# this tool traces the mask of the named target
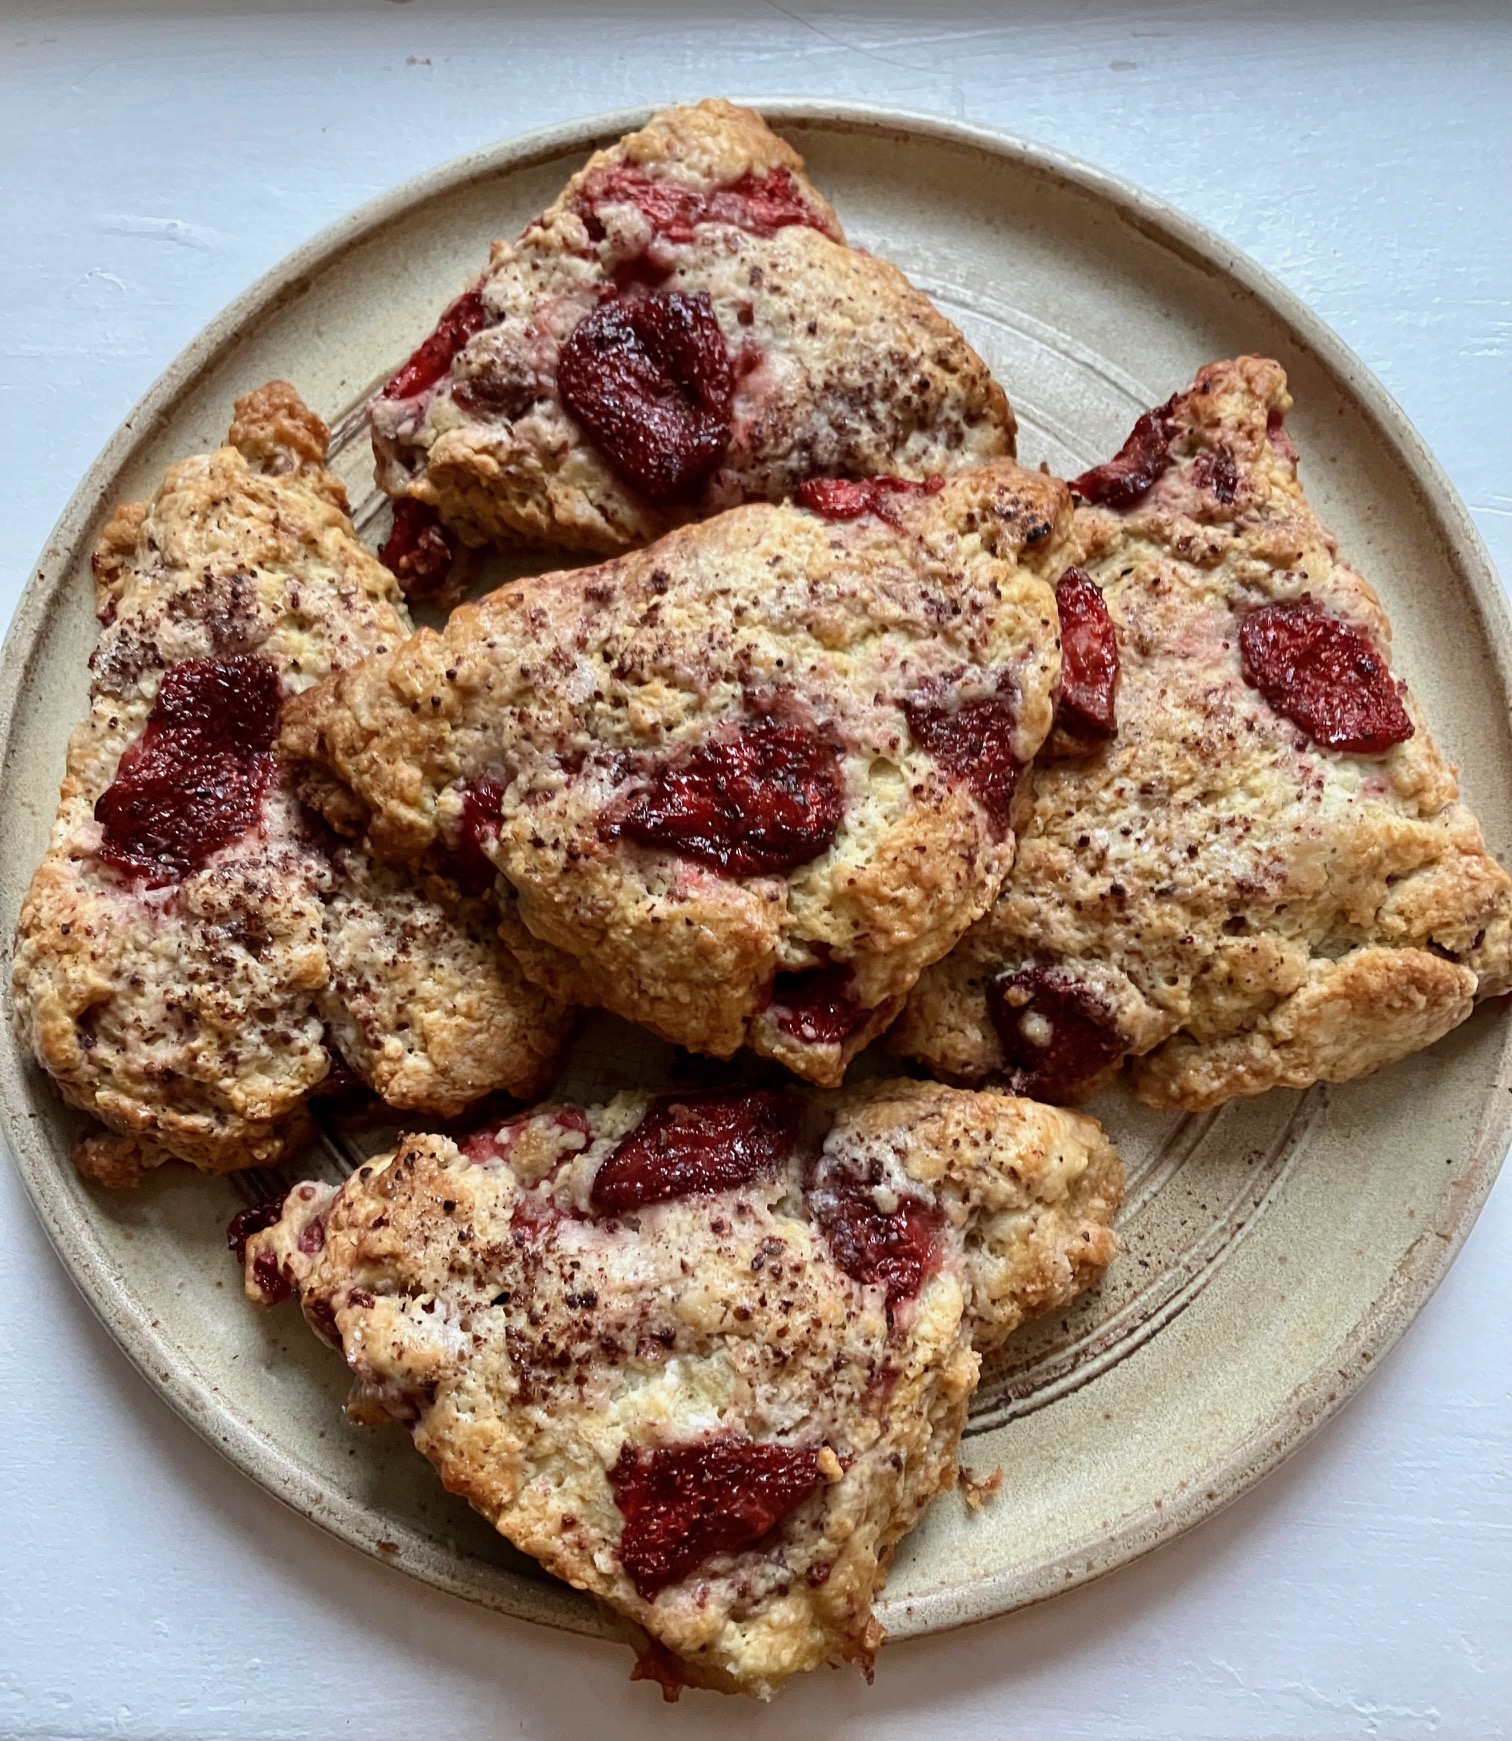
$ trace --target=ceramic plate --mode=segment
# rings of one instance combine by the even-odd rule
[[[944,1495],[901,1549],[880,1614],[893,1637],[928,1632],[1043,1598],[1133,1558],[1211,1514],[1274,1466],[1357,1388],[1433,1290],[1463,1239],[1502,1159],[1511,1111],[1506,1013],[1488,1007],[1434,1049],[1362,1083],[1261,1097],[1195,1117],[1160,1116],[1115,1093],[1096,1104],[1129,1163],[1122,1253],[1101,1290],[1019,1336],[981,1388],[963,1454],[976,1469],[1004,1468],[1003,1489],[978,1515]],[[854,240],[898,263],[965,331],[1007,389],[1021,421],[1021,457],[1070,476],[1116,449],[1139,411],[1164,399],[1208,359],[1248,350],[1280,358],[1299,402],[1290,421],[1317,511],[1384,597],[1395,624],[1395,663],[1422,698],[1498,853],[1512,848],[1508,611],[1464,507],[1397,407],[1337,338],[1267,276],[1217,238],[1129,186],[1036,146],[924,117],[808,102],[761,105],[802,151]],[[370,537],[383,531],[362,428],[362,403],[483,263],[490,238],[516,233],[592,149],[645,120],[637,111],[580,122],[459,160],[368,206],[298,252],[229,310],[170,368],[108,446],[67,510],[21,602],[0,671],[0,891],[7,938],[50,821],[69,729],[85,707],[85,658],[94,638],[87,554],[112,503],[151,492],[168,462],[221,440],[234,396],[273,376],[288,377],[334,426],[340,469]],[[607,1629],[598,1610],[514,1552],[441,1486],[398,1429],[370,1434],[343,1421],[343,1370],[289,1309],[265,1315],[246,1307],[221,1231],[247,1186],[165,1171],[137,1193],[109,1196],[83,1187],[65,1158],[74,1121],[8,1040],[0,1050],[0,1090],[15,1158],[62,1259],[121,1346],[168,1402],[255,1480],[328,1530],[428,1582],[509,1613],[587,1632]],[[611,1085],[666,1069],[667,1053],[599,1021],[581,1038],[567,1067],[573,1085]],[[310,1163],[327,1171],[344,1163],[333,1149]]]

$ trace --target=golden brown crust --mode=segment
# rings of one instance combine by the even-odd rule
[[[848,1059],[896,1010],[916,975],[986,909],[1012,859],[1012,831],[998,826],[970,785],[914,741],[906,704],[1012,694],[1015,754],[1027,762],[1047,733],[1058,666],[1053,597],[1043,575],[1055,569],[1069,509],[1065,486],[1002,461],[898,506],[896,526],[874,516],[835,525],[797,508],[753,505],[671,534],[654,547],[593,568],[530,578],[456,611],[441,634],[430,631],[302,696],[286,710],[282,751],[316,775],[305,791],[339,827],[365,812],[367,845],[381,858],[406,864],[459,845],[470,792],[491,780],[501,826],[483,847],[502,879],[503,934],[532,979],[558,996],[603,1005],[691,1049],[726,1056],[746,1042],[818,1082],[838,1082]],[[731,875],[684,856],[605,837],[599,825],[660,760],[762,716],[819,728],[840,747],[845,809],[833,846],[786,875]],[[846,964],[868,1024],[843,1042],[806,1044],[780,1032],[766,1012],[775,974]]]
[[[275,477],[300,472],[302,482],[343,514],[349,510],[344,485],[325,465],[330,436],[325,424],[288,382],[276,381],[267,384],[236,402],[227,445],[239,451],[254,469]],[[375,597],[383,585],[375,579]]]
[[[684,1683],[767,1696],[788,1677],[834,1659],[868,1663],[881,1635],[870,1609],[897,1543],[956,1472],[956,1453],[982,1355],[1028,1315],[1061,1306],[1097,1279],[1117,1248],[1109,1226],[1123,1188],[1117,1155],[1093,1120],[1003,1096],[895,1081],[810,1101],[809,1128],[785,1171],[716,1193],[644,1205],[627,1218],[594,1214],[591,1189],[601,1164],[646,1112],[646,1097],[628,1094],[588,1111],[546,1106],[463,1153],[446,1137],[415,1137],[341,1186],[296,1186],[277,1225],[248,1244],[248,1294],[266,1302],[279,1279],[297,1288],[312,1326],[338,1341],[356,1376],[355,1416],[403,1420],[446,1484],[552,1572],[599,1597],[656,1640]],[[624,1451],[694,1444],[714,1431],[816,1450],[825,1481],[758,1546],[715,1553],[648,1599],[626,1573],[619,1556],[623,1521],[608,1474]],[[826,1231],[829,1196],[844,1179],[862,1180],[883,1215],[908,1199],[938,1217],[933,1262],[916,1297],[899,1299],[841,1269]]]
[[[491,323],[471,340],[436,389],[402,401],[378,400],[372,408],[379,483],[390,494],[432,504],[467,540],[551,545],[606,555],[648,542],[674,525],[752,499],[781,500],[809,475],[928,477],[1013,455],[1014,421],[1001,390],[958,331],[889,263],[846,246],[833,212],[803,175],[803,160],[750,111],[714,100],[658,114],[646,127],[596,155],[515,243],[497,243],[480,287]],[[677,509],[659,509],[615,475],[564,408],[555,386],[558,350],[619,270],[652,246],[663,289],[708,294],[738,368],[729,454],[696,499]],[[592,239],[580,206],[585,184],[625,164],[683,188],[707,193],[779,167],[792,173],[815,219],[762,236],[728,223],[703,222],[686,242],[657,241],[633,203],[601,207],[602,238]]]
[[[84,1135],[74,1145],[72,1159],[81,1176],[90,1182],[105,1189],[118,1190],[134,1188],[153,1170],[175,1159],[171,1152],[139,1136],[130,1136],[107,1130]]]
[[[1116,740],[1088,760],[1050,760],[1037,771],[1034,815],[1022,834],[1016,867],[993,911],[920,982],[894,1033],[898,1047],[956,1079],[975,1080],[1002,1068],[1003,1054],[988,1014],[986,987],[999,972],[1039,964],[1061,968],[1112,1012],[1133,1063],[1134,1092],[1154,1105],[1196,1109],[1269,1088],[1359,1077],[1436,1040],[1466,1017],[1475,999],[1512,986],[1512,881],[1491,857],[1414,700],[1405,698],[1415,735],[1381,756],[1323,750],[1242,679],[1237,628],[1245,609],[1305,595],[1369,635],[1383,659],[1390,656],[1390,627],[1372,589],[1344,564],[1305,500],[1281,418],[1291,403],[1280,366],[1261,357],[1211,364],[1174,404],[1173,465],[1132,510],[1079,506],[1072,550],[1102,592],[1118,632],[1122,668]]]
[[[411,627],[391,576],[361,547],[346,516],[343,487],[322,465],[326,429],[286,383],[272,383],[238,401],[231,445],[173,466],[153,501],[121,507],[105,527],[94,559],[101,638],[91,661],[90,714],[72,735],[52,841],[22,907],[13,972],[13,1020],[67,1100],[97,1115],[120,1138],[91,1137],[79,1149],[80,1168],[100,1182],[124,1184],[171,1154],[209,1172],[276,1162],[307,1139],[304,1097],[330,1069],[322,1021],[343,1025],[328,951],[343,952],[342,927],[374,920],[352,876],[333,867],[282,780],[265,794],[258,827],[177,883],[149,890],[100,861],[95,802],[113,781],[122,752],[143,732],[165,670],[183,660],[257,653],[276,665],[287,692],[403,639]],[[454,925],[417,891],[394,887],[386,890],[385,920],[425,940],[406,971],[474,981],[484,1002],[512,1004],[520,1020],[541,1030],[519,1053],[440,1061],[404,1030],[414,1104],[457,1110],[460,1081],[537,1087],[540,1053],[562,1022],[503,955]],[[499,1041],[499,1020],[477,1026],[480,1042]],[[355,968],[346,981],[357,992],[365,976]]]

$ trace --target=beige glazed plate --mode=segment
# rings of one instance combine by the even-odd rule
[[[879,1614],[893,1637],[924,1633],[1015,1608],[1122,1564],[1209,1515],[1273,1467],[1356,1389],[1426,1300],[1465,1237],[1501,1162],[1512,1114],[1506,1013],[1488,1007],[1440,1045],[1364,1083],[1269,1095],[1184,1119],[1139,1108],[1119,1091],[1096,1103],[1130,1168],[1122,1253],[1101,1290],[1021,1334],[983,1385],[963,1452],[975,1469],[1004,1468],[1003,1489],[978,1515],[945,1495],[901,1550]],[[1512,850],[1512,637],[1499,584],[1460,500],[1399,410],[1338,339],[1279,286],[1220,240],[1134,189],[1040,147],[925,117],[810,102],[760,105],[802,152],[854,240],[900,264],[967,333],[1006,388],[1021,420],[1021,457],[1069,476],[1114,452],[1139,412],[1164,399],[1208,359],[1253,350],[1282,360],[1299,404],[1291,418],[1311,499],[1393,615],[1396,664],[1420,696],[1499,857]],[[7,939],[50,823],[69,729],[85,708],[85,659],[94,639],[88,551],[116,501],[150,493],[168,462],[219,443],[235,396],[273,376],[287,377],[334,426],[340,469],[370,538],[383,530],[362,425],[362,403],[484,262],[491,237],[513,234],[552,198],[586,153],[646,119],[639,110],[577,123],[460,159],[369,205],[299,251],[215,322],[150,391],[79,488],[22,599],[0,670],[0,921]],[[74,1120],[8,1038],[0,1048],[0,1094],[15,1160],[64,1263],[127,1354],[173,1407],[265,1488],[340,1537],[440,1587],[512,1614],[590,1633],[608,1630],[596,1608],[515,1553],[440,1485],[397,1428],[373,1434],[345,1423],[343,1369],[287,1308],[264,1316],[247,1307],[221,1230],[253,1186],[165,1169],[138,1193],[110,1196],[83,1187],[66,1159]],[[576,1044],[564,1085],[578,1091],[667,1068],[664,1050],[599,1021]],[[334,1149],[308,1163],[330,1173]]]

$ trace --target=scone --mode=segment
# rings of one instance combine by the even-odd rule
[[[245,1245],[248,1294],[266,1304],[297,1292],[310,1325],[343,1353],[356,1376],[353,1416],[402,1421],[443,1479],[516,1545],[633,1621],[652,1641],[638,1671],[664,1681],[767,1696],[788,1677],[834,1659],[868,1664],[882,1636],[871,1607],[897,1543],[956,1472],[957,1448],[982,1356],[1029,1315],[1060,1307],[1098,1278],[1117,1247],[1109,1225],[1122,1193],[1119,1159],[1093,1119],[996,1094],[893,1081],[834,1096],[729,1091],[547,1108],[462,1142],[416,1135],[336,1187],[301,1183]]]
[[[1143,417],[1118,457],[1079,478],[1071,570],[1061,583],[1065,677],[1051,760],[1039,769],[1014,871],[992,912],[920,982],[894,1033],[899,1047],[955,1080],[1003,1079],[1018,1091],[1052,1099],[1079,1099],[1130,1059],[1134,1092],[1152,1105],[1196,1110],[1269,1088],[1357,1078],[1436,1040],[1467,1017],[1475,1000],[1512,987],[1512,884],[1487,849],[1414,700],[1390,669],[1390,628],[1374,592],[1343,560],[1305,501],[1283,418],[1291,403],[1279,365],[1244,356],[1205,367],[1192,387]]]
[[[538,1092],[565,1020],[497,945],[490,910],[445,884],[423,889],[339,846],[300,807],[272,751],[285,697],[337,669],[400,644],[411,628],[393,578],[355,539],[340,483],[324,466],[327,430],[285,383],[272,383],[238,402],[228,446],[172,467],[154,500],[121,508],[107,526],[94,557],[100,637],[91,661],[90,714],[73,734],[52,839],[20,912],[12,985],[14,1024],[66,1097],[110,1127],[80,1144],[80,1168],[103,1183],[126,1184],[171,1155],[211,1172],[275,1162],[308,1134],[305,1101],[332,1069],[332,1045],[393,1105],[451,1114],[490,1089]]]
[[[569,1027],[570,1013],[527,981],[498,938],[493,901],[466,893],[442,878],[406,875],[327,835],[330,879],[322,891],[327,978],[316,1005],[338,1052],[390,1107],[451,1118],[486,1095],[502,1091],[524,1100],[536,1096],[548,1080]]]
[[[917,975],[987,909],[1012,861],[1017,777],[1049,732],[1059,659],[1053,589],[1071,509],[1064,485],[1005,462],[927,485],[871,482],[808,493],[823,511],[752,503],[600,566],[526,579],[455,611],[448,623],[315,687],[289,705],[280,742],[312,803],[381,858],[498,885],[504,936],[531,979],[563,1002],[601,1005],[695,1051],[726,1057],[744,1042],[818,1083],[838,1083],[850,1056],[895,1015]]]
[[[807,477],[893,475],[919,480],[1013,454],[1014,422],[1003,394],[959,332],[890,264],[846,245],[834,213],[804,177],[802,159],[751,111],[711,101],[666,111],[592,160],[515,243],[495,243],[486,274],[446,310],[433,333],[378,395],[371,412],[379,484],[397,503],[385,558],[411,591],[438,583],[452,555],[438,518],[469,543],[542,544],[608,555],[648,542],[674,525],[752,499],[784,500]]]

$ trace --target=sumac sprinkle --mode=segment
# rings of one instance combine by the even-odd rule
[[[563,403],[619,478],[657,505],[669,505],[691,499],[724,457],[730,439],[733,378],[728,351],[708,294],[632,289],[606,295],[573,331],[561,349],[556,378]]]
[[[669,1096],[657,1102],[600,1166],[589,1194],[592,1207],[601,1214],[625,1213],[647,1204],[689,1195],[716,1193],[777,1172],[790,1157],[798,1130],[797,1103],[778,1093],[760,1090]]]
[[[264,793],[277,767],[270,752],[277,731],[282,694],[277,668],[259,655],[182,661],[165,673],[145,730],[123,753],[113,782],[96,802],[94,814],[102,826],[101,859],[153,887],[179,880],[257,824]]]
[[[811,1193],[818,1219],[837,1266],[862,1285],[881,1285],[888,1310],[916,1296],[925,1278],[938,1266],[938,1238],[944,1222],[940,1213],[917,1194],[899,1194],[895,1208],[887,1212],[877,1206],[874,1185],[853,1174],[832,1170]]]
[[[418,395],[432,386],[448,371],[453,360],[470,339],[488,322],[480,290],[474,289],[463,294],[446,309],[433,332],[411,355],[382,391],[381,397],[386,400],[404,400]]]
[[[1199,488],[1210,491],[1218,502],[1232,505],[1237,492],[1239,477],[1237,466],[1229,449],[1220,443],[1212,449],[1199,454],[1192,466],[1192,478]]]
[[[681,1581],[715,1553],[735,1551],[765,1537],[823,1482],[815,1448],[757,1442],[738,1434],[716,1434],[693,1442],[653,1450],[625,1445],[608,1475],[616,1503],[625,1519],[619,1550],[624,1569],[642,1598],[652,1602],[662,1589]]]
[[[263,1231],[277,1223],[281,1216],[287,1197],[286,1193],[267,1199],[255,1205],[243,1208],[232,1217],[227,1226],[226,1233],[227,1247],[234,1254],[238,1264],[245,1265],[247,1240],[255,1233]]]
[[[1173,395],[1164,405],[1143,414],[1114,458],[1081,474],[1071,482],[1071,488],[1086,501],[1122,510],[1139,502],[1171,464],[1169,448],[1174,432],[1173,416],[1178,397]]]
[[[378,552],[380,561],[396,576],[405,595],[411,598],[423,597],[439,590],[444,584],[450,571],[454,553],[437,511],[432,505],[409,497],[401,497],[394,502],[391,533]]]
[[[934,759],[949,778],[973,792],[983,804],[994,827],[1000,832],[1008,827],[1013,796],[1023,767],[1013,752],[1014,714],[1011,704],[1003,695],[968,701],[954,707],[942,703],[904,702],[904,709],[914,741]]]
[[[1297,723],[1316,743],[1347,753],[1378,755],[1413,736],[1414,729],[1388,666],[1363,632],[1327,614],[1309,595],[1295,600],[1268,604],[1246,614],[1239,627],[1241,666],[1244,678],[1279,713]]]
[[[749,172],[721,189],[706,191],[650,176],[636,166],[617,165],[590,173],[576,198],[575,208],[586,224],[592,241],[601,241],[606,233],[598,209],[611,204],[630,204],[640,212],[658,237],[674,243],[691,242],[700,223],[722,223],[765,237],[789,225],[805,225],[833,235],[828,222],[809,204],[791,171],[781,165],[761,173]]]
[[[1127,1050],[1112,1014],[1103,999],[1063,970],[1040,965],[1001,974],[987,987],[988,1011],[1000,1040],[1010,1092],[1053,1102],[1073,1100],[1098,1076],[1116,1062]]]
[[[1095,741],[1111,737],[1116,731],[1115,699],[1119,675],[1119,659],[1116,632],[1101,592],[1081,569],[1072,567],[1063,574],[1055,589],[1060,620],[1062,663],[1060,692],[1056,710],[1055,725],[1073,739]]]
[[[864,479],[816,478],[804,480],[797,488],[794,499],[802,506],[833,521],[849,521],[871,514],[898,525],[897,498],[908,496],[930,496],[939,492],[945,482],[942,476],[933,476],[918,482],[888,476]]]
[[[800,725],[759,721],[713,739],[662,765],[652,776],[648,788],[606,814],[600,825],[600,835],[677,853],[734,876],[785,873],[815,858],[833,843],[844,809],[844,787],[838,748],[830,739]]]
[[[810,1045],[842,1044],[865,1026],[872,1013],[856,1000],[852,970],[841,963],[800,972],[779,974],[774,983],[769,1011],[778,1030]]]

